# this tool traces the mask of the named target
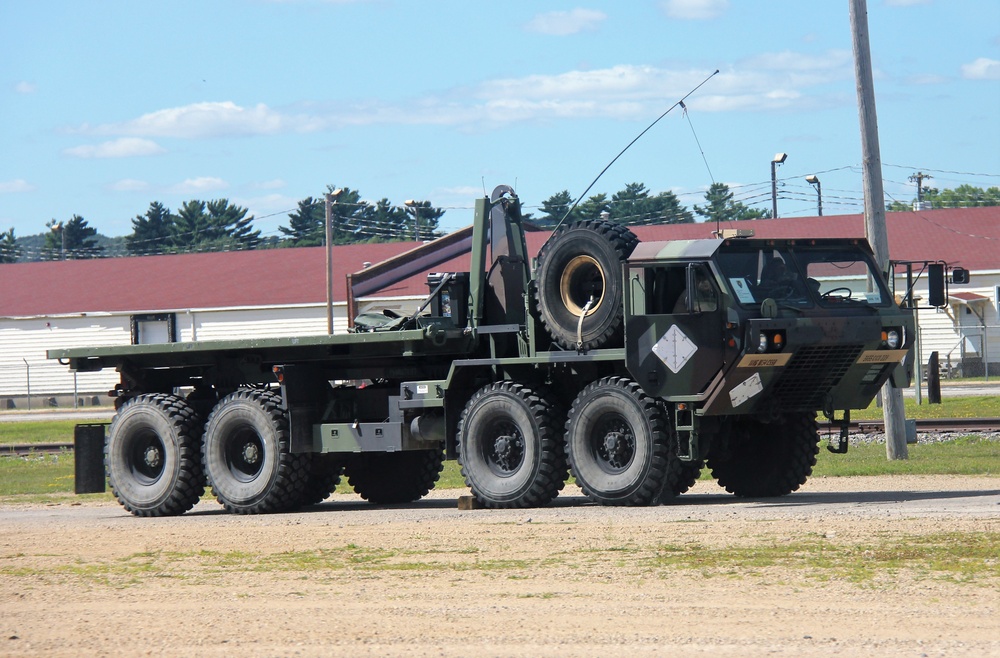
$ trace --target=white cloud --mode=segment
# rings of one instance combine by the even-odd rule
[[[961,67],[963,77],[967,79],[982,80],[1000,80],[1000,61],[986,58],[979,58],[974,61]]]
[[[729,8],[729,0],[663,0],[662,5],[663,9],[670,18],[685,20],[704,20],[717,18]]]
[[[196,178],[190,178],[171,187],[170,192],[177,194],[198,194],[226,189],[229,185],[223,179],[215,177],[200,177]]]
[[[0,181],[0,193],[17,193],[34,191],[37,188],[23,179],[15,179],[8,181]]]
[[[205,102],[155,111],[123,123],[101,125],[96,127],[84,126],[79,130],[86,133],[113,134],[190,138],[270,134],[277,133],[292,127],[291,117],[286,117],[262,104],[247,108],[228,102]]]
[[[127,137],[109,141],[94,145],[83,145],[63,150],[66,155],[82,158],[117,158],[156,155],[166,151],[156,143],[150,140],[132,137]]]
[[[134,179],[122,179],[108,185],[107,189],[118,192],[129,192],[144,191],[148,190],[150,186],[147,182]]]
[[[281,189],[286,187],[288,183],[279,178],[265,181],[255,184],[256,189],[270,190]]]
[[[366,101],[352,104],[308,103],[282,113],[261,104],[249,109],[230,103],[203,103],[155,111],[124,123],[80,127],[83,132],[202,138],[296,132],[329,131],[361,126],[388,125],[421,125],[454,126],[466,131],[525,121],[603,117],[632,120],[654,117],[707,78],[709,70],[622,65],[601,69],[488,80],[471,88],[459,88],[437,95],[406,99],[396,104]],[[830,50],[823,53],[776,52],[760,54],[734,64],[688,101],[688,107],[710,111],[805,110],[842,104],[844,97],[823,89],[824,85],[853,80],[853,61],[849,50]],[[146,141],[133,136],[133,141],[115,140],[114,145],[138,144]],[[92,147],[75,155],[95,157],[98,150]]]
[[[575,34],[584,31],[591,31],[596,30],[600,23],[606,19],[607,15],[600,11],[580,8],[576,8],[569,11],[554,11],[536,15],[524,26],[528,31],[557,36],[563,36]]]
[[[21,94],[34,94],[37,90],[37,85],[26,81],[20,81],[14,85],[14,92]]]

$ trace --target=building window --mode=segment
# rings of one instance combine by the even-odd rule
[[[169,314],[151,314],[131,316],[131,344],[151,344],[176,342],[176,314]]]

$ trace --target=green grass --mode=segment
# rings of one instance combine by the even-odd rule
[[[889,461],[886,457],[885,443],[851,446],[846,455],[831,454],[825,447],[827,441],[823,441],[812,476],[866,476],[904,474],[914,474],[985,475],[1000,476],[1000,441],[990,441],[974,434],[939,443],[908,445],[908,459]]]
[[[30,555],[14,554],[0,559],[0,577],[45,582],[77,582],[117,589],[133,587],[153,579],[167,578],[192,582],[210,582],[213,578],[245,574],[283,572],[299,578],[321,579],[368,578],[392,572],[435,574],[477,573],[489,577],[524,579],[544,571],[571,571],[574,579],[606,576],[608,565],[627,577],[665,577],[680,570],[696,572],[702,577],[757,581],[794,576],[796,586],[820,585],[831,580],[853,583],[860,587],[895,587],[901,574],[918,581],[934,580],[966,584],[992,591],[1000,581],[1000,532],[945,532],[923,535],[877,533],[858,542],[844,542],[824,534],[802,531],[775,539],[764,530],[760,534],[715,548],[695,542],[681,545],[636,543],[623,547],[571,546],[545,557],[482,558],[463,549],[389,548],[348,544],[343,546],[271,553],[260,551],[147,551],[116,558],[106,557],[35,566]],[[554,591],[521,594],[546,599],[557,595]]]
[[[0,444],[73,443],[74,427],[79,421],[67,420],[38,420],[36,421],[14,422],[0,422]]]
[[[909,460],[891,461],[886,460],[884,444],[852,446],[847,455],[835,455],[821,448],[813,476],[844,476],[900,474],[944,474],[1000,476],[1000,441],[989,441],[976,436],[968,436],[941,443],[908,446]],[[0,456],[0,498],[14,497],[23,502],[48,502],[73,491],[74,460],[72,451],[56,455]],[[1000,417],[1000,397],[979,397],[945,398],[943,404],[916,406],[913,400],[906,400],[908,418],[958,417]],[[72,442],[74,421],[43,421],[0,423],[0,443],[27,443]],[[457,462],[446,462],[437,489],[464,489],[465,485]],[[881,411],[872,405],[869,409],[853,418],[881,418]],[[337,493],[348,493],[352,491],[345,479],[337,488]],[[701,478],[709,478],[706,470]]]
[[[925,396],[922,405],[917,406],[915,398],[904,398],[904,404],[907,419],[967,418],[993,418],[1000,417],[1000,396],[943,397],[941,404],[928,404]],[[874,401],[866,410],[853,410],[851,414],[852,420],[882,420],[883,412]]]

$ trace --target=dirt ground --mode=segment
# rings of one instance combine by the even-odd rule
[[[115,504],[67,500],[56,505],[0,505],[0,656],[531,656],[906,656],[1000,656],[1000,556],[974,557],[997,546],[1000,529],[1000,477],[815,478],[798,493],[776,500],[738,501],[709,482],[701,482],[676,505],[653,508],[600,508],[569,489],[549,508],[517,511],[457,510],[456,500],[465,491],[438,491],[413,506],[373,507],[352,496],[337,495],[300,513],[249,517],[227,515],[214,503],[202,502],[187,516],[163,519],[134,519]]]

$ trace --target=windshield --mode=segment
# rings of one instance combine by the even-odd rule
[[[879,276],[874,274],[869,260],[864,252],[848,247],[803,247],[783,246],[737,249],[719,252],[718,261],[724,278],[739,303],[748,306],[758,306],[764,299],[771,298],[785,306],[806,307],[818,304],[829,308],[846,304],[883,306],[892,302]]]

